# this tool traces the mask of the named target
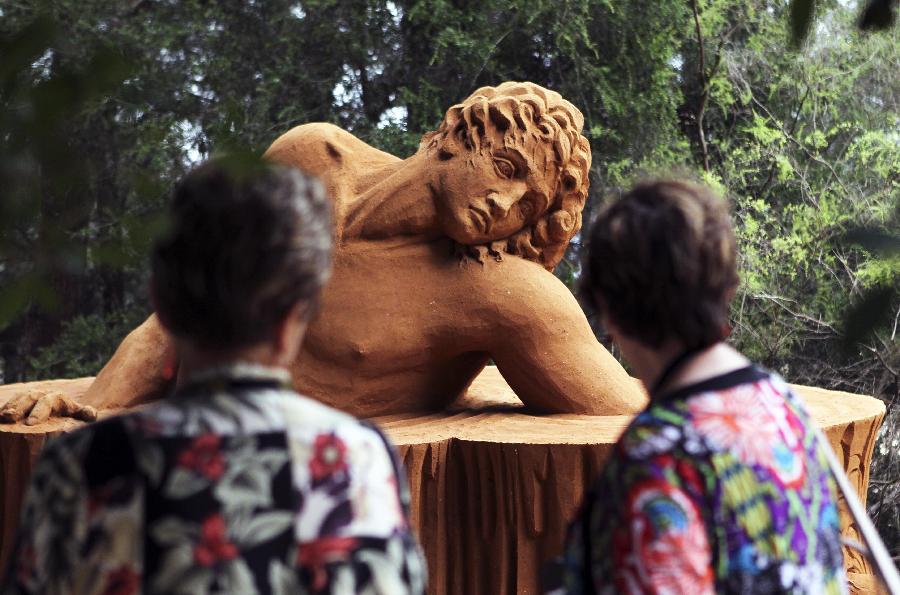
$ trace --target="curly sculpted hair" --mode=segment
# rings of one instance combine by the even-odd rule
[[[526,155],[532,153],[536,143],[547,147],[547,160],[556,176],[556,186],[547,210],[539,220],[500,242],[500,250],[534,261],[551,271],[560,262],[571,238],[581,229],[583,208],[587,198],[591,153],[588,141],[581,133],[584,122],[582,113],[558,93],[528,82],[508,82],[495,87],[481,87],[461,103],[451,107],[437,130],[424,135],[420,146],[454,152],[453,148],[462,144],[466,149],[474,151],[489,150],[493,147],[515,148]],[[497,241],[491,247],[497,249]]]

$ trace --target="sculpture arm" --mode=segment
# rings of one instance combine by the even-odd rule
[[[488,337],[489,351],[504,378],[528,408],[538,412],[604,415],[631,414],[641,410],[648,399],[640,386],[596,339],[583,312],[572,294],[558,279],[535,264],[518,258],[506,258],[502,262],[485,266],[496,269],[498,279],[489,290],[486,303],[496,305],[490,315],[494,320]]]
[[[123,408],[150,402],[163,396],[173,381],[177,367],[177,361],[174,346],[154,315],[127,336],[87,390],[79,399],[58,390],[28,389],[16,395],[0,407],[0,423],[13,423],[24,422],[27,426],[45,422],[51,417],[68,417],[85,421],[97,420],[98,410]]]
[[[110,409],[133,406],[154,401],[162,397],[173,384],[177,370],[177,358],[173,341],[154,313],[125,338],[109,361],[100,372],[80,401],[100,409]]]

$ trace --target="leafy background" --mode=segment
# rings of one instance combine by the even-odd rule
[[[434,129],[446,108],[481,85],[528,79],[559,91],[583,110],[594,159],[586,217],[639,176],[675,170],[717,187],[731,202],[740,243],[742,284],[734,303],[734,345],[792,381],[878,396],[889,405],[873,468],[869,508],[896,557],[900,552],[900,412],[898,408],[900,287],[900,47],[894,25],[897,1],[741,0],[364,0],[234,0],[0,1],[0,382],[95,374],[124,335],[148,314],[146,253],[153,238],[166,225],[162,214],[169,188],[186,170],[212,153],[241,148],[260,151],[289,127],[308,121],[332,121],[378,147],[404,157],[414,151],[423,132]],[[556,273],[572,287],[579,273],[580,237]]]

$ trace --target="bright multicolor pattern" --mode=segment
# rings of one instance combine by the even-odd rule
[[[845,593],[846,589],[834,482],[808,416],[800,402],[780,378],[753,366],[661,396],[634,420],[618,442],[593,494],[589,494],[579,518],[570,527],[564,564],[565,591],[569,593]]]
[[[216,371],[215,380],[187,387],[174,397],[141,412],[96,424],[47,444],[34,471],[6,593],[66,593],[116,595],[143,593],[238,593],[307,594],[332,593],[423,594],[425,565],[407,524],[408,493],[397,461],[382,435],[375,428],[282,388],[269,371],[246,367]]]

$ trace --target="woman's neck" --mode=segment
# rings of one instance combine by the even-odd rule
[[[656,386],[657,392],[670,391],[687,386],[743,368],[751,363],[748,359],[730,346],[723,342],[719,342],[693,354],[681,363],[676,369],[672,370],[669,378],[664,379],[664,385]],[[667,353],[665,358],[661,356],[656,362],[654,366],[653,386],[659,383],[661,376],[672,363],[683,351],[675,354]]]
[[[667,370],[685,351],[684,345],[676,341],[669,341],[657,348],[652,348],[626,337],[620,337],[617,341],[626,359],[649,393],[669,391],[686,386],[745,367],[750,363],[748,359],[723,341],[696,352],[680,363],[671,371]],[[668,378],[661,377],[668,372]]]
[[[282,359],[269,344],[262,344],[231,351],[216,351],[200,349],[185,342],[178,342],[177,347],[179,362],[178,375],[176,385],[181,386],[185,381],[201,372],[215,368],[222,368],[239,364],[253,364],[264,367],[287,370]]]

